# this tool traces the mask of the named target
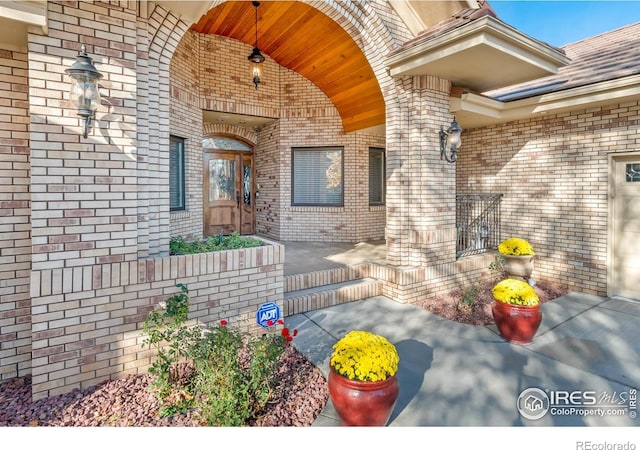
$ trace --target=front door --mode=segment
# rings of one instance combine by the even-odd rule
[[[640,299],[640,155],[632,156],[618,157],[614,159],[612,195],[613,209],[612,262],[612,295],[636,299]]]
[[[253,183],[253,155],[246,152],[222,151],[205,151],[203,172],[204,176],[204,234],[208,236],[222,234],[226,235],[236,232],[243,234],[253,234],[255,230],[254,194]]]

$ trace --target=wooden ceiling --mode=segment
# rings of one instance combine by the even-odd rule
[[[379,85],[371,67],[363,53],[350,36],[337,24],[328,17],[309,5],[296,1],[262,1],[258,9],[258,46],[260,50],[281,65],[302,75],[312,82],[329,97],[340,113],[344,131],[348,132],[385,124],[385,105]],[[255,8],[250,1],[230,1],[221,4],[207,12],[191,29],[197,32],[224,36],[241,41],[251,46],[255,45]]]

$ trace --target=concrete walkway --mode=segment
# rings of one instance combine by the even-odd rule
[[[388,425],[392,427],[415,426],[639,426],[640,422],[629,399],[640,387],[640,302],[607,299],[578,293],[572,293],[542,305],[543,320],[532,345],[516,345],[503,342],[494,326],[481,327],[461,324],[441,318],[415,306],[397,303],[383,296],[288,317],[286,323],[300,331],[293,344],[327,376],[332,345],[349,331],[357,329],[370,331],[384,336],[397,346],[400,357],[399,371],[400,395]],[[527,388],[538,388],[549,396],[561,399],[549,401],[547,414],[535,420],[524,417],[517,408],[518,397]],[[597,408],[585,408],[574,403],[573,409],[554,409],[554,404],[563,406],[562,391],[580,391],[575,396],[585,395],[584,404],[596,397]],[[330,401],[314,426],[340,426],[337,416]]]

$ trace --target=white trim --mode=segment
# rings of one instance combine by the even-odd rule
[[[524,50],[528,53],[518,52],[517,56],[523,59],[535,57],[547,62],[547,69],[553,73],[557,73],[557,67],[567,65],[571,61],[567,56],[538,41],[492,17],[486,16],[446,33],[390,56],[385,62],[391,70],[391,76],[401,75],[403,71],[403,65],[407,64],[407,60],[426,54],[438,51],[442,52],[453,45],[464,45],[464,40],[470,40],[486,33],[501,38],[505,46]]]
[[[510,102],[501,102],[481,95],[470,93],[465,93],[459,98],[450,98],[450,105],[453,113],[457,113],[458,121],[463,128],[476,128],[488,125],[530,118],[543,114],[549,114],[627,101],[640,98],[640,75],[635,75],[624,78],[597,83]]]

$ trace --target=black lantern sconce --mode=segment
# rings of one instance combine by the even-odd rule
[[[457,152],[461,144],[461,135],[462,129],[458,124],[454,116],[451,126],[445,131],[442,126],[439,133],[440,143],[440,153],[441,159],[445,159],[448,163],[455,163],[457,159]]]
[[[77,114],[83,118],[83,137],[87,138],[90,124],[100,103],[101,99],[98,86],[98,82],[103,76],[94,66],[92,60],[86,53],[86,47],[83,43],[81,50],[72,66],[65,71],[72,79],[70,91],[70,100],[77,109]]]
[[[255,8],[255,44],[252,53],[248,57],[248,59],[251,63],[251,68],[252,80],[255,86],[256,91],[258,88],[258,86],[261,81],[262,71],[262,64],[265,60],[265,58],[261,53],[258,47],[258,8],[260,5],[260,1],[253,1],[252,3]]]

